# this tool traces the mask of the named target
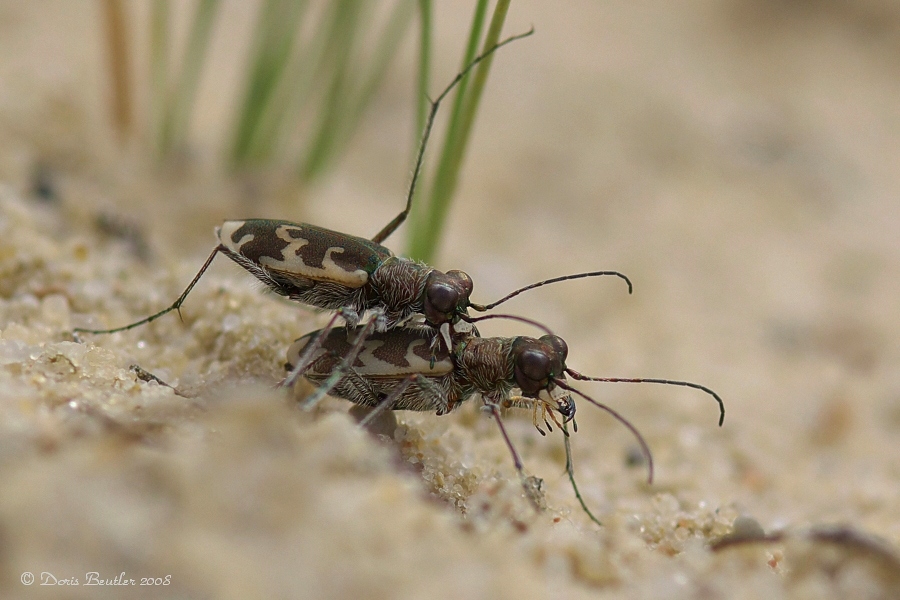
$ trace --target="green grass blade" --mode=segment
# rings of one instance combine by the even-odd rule
[[[302,181],[310,181],[317,175],[326,163],[334,145],[336,132],[348,104],[347,92],[349,84],[351,61],[355,44],[359,36],[360,14],[367,4],[353,0],[341,0],[332,22],[325,57],[329,70],[329,76],[325,94],[321,102],[314,134],[308,151],[301,161],[298,173]]]
[[[410,3],[402,0],[397,2],[382,31],[379,33],[375,49],[371,52],[372,58],[367,65],[360,66],[359,71],[365,75],[363,83],[349,93],[349,106],[339,123],[339,127],[334,136],[334,142],[331,147],[329,159],[342,150],[347,144],[378,89],[384,80],[387,69],[397,52],[414,14],[414,6]]]
[[[294,130],[298,116],[303,114],[312,95],[317,87],[316,83],[327,71],[327,52],[329,48],[329,39],[339,12],[339,4],[329,5],[329,12],[319,20],[311,40],[299,40],[296,48],[291,54],[284,76],[276,87],[266,111],[261,115],[251,146],[246,152],[258,163],[271,159],[289,132]]]
[[[463,110],[465,103],[470,76],[466,76],[459,84],[450,113],[449,122],[436,173],[426,202],[420,202],[413,206],[411,220],[413,224],[410,238],[409,255],[414,258],[428,262],[432,260],[440,239],[440,233],[455,186],[456,174],[452,169],[458,170],[460,160],[453,157],[461,156],[467,135],[463,129],[465,125]],[[460,68],[464,68],[475,58],[488,6],[487,0],[483,0],[476,5],[466,49]],[[481,70],[482,66],[476,67],[476,74]]]
[[[211,30],[220,2],[219,0],[200,0],[192,22],[179,77],[164,116],[161,143],[163,153],[167,154],[185,143],[188,124],[192,111],[196,91],[208,47]]]
[[[162,157],[164,146],[164,131],[169,91],[168,84],[169,44],[169,0],[157,0],[151,3],[150,44],[150,80],[151,96],[150,100],[151,120],[151,131],[156,132],[156,138],[153,142],[157,156]]]
[[[493,53],[477,66],[472,76],[471,85],[461,94],[463,102],[457,125],[450,134],[454,140],[447,155],[443,156],[433,188],[428,219],[424,228],[426,235],[424,239],[423,252],[428,261],[432,260],[437,249],[452,199],[458,184],[459,175],[479,104],[494,57]],[[498,43],[505,18],[509,8],[510,0],[498,0],[481,51],[485,51]]]
[[[232,143],[231,154],[232,165],[237,166],[262,160],[277,141],[271,138],[268,143],[261,142],[260,131],[267,112],[272,109],[279,86],[284,79],[308,3],[304,1],[290,0],[268,0],[260,7],[257,26],[254,34],[252,56],[248,70],[248,77]]]
[[[419,5],[420,23],[418,79],[415,98],[416,116],[414,131],[414,142],[412,146],[412,162],[415,164],[429,109],[429,94],[431,74],[432,37],[433,23],[433,8],[431,0],[420,0]],[[424,200],[423,185],[418,185],[414,191],[411,211],[408,217],[410,232],[408,247],[412,245],[412,236],[415,231],[416,218],[421,218],[422,211],[419,204]]]
[[[375,37],[375,47],[371,50],[359,45],[364,35],[363,28],[371,22],[371,15],[362,9],[372,9],[370,2],[347,3],[346,13],[337,20],[337,30],[329,43],[331,47],[327,55],[334,58],[334,62],[329,65],[330,81],[325,95],[321,102],[316,130],[309,150],[299,168],[301,179],[308,182],[317,177],[346,146],[374,95],[384,80],[386,71],[397,52],[414,15],[414,5],[404,0],[395,4],[383,27]],[[361,56],[372,56],[364,61]]]
[[[419,0],[420,27],[419,64],[416,111],[415,142],[413,146],[413,157],[416,152],[419,138],[423,130],[428,109],[428,99],[430,76],[433,18],[432,0]]]

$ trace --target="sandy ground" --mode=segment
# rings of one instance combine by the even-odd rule
[[[509,303],[507,310],[541,320],[569,342],[569,366],[596,376],[683,378],[706,384],[724,396],[728,415],[720,430],[714,401],[699,391],[651,385],[583,384],[580,389],[622,412],[647,438],[656,462],[656,481],[648,486],[628,430],[583,402],[573,443],[579,485],[601,528],[579,508],[565,475],[562,437],[538,435],[527,412],[505,417],[529,473],[543,479],[543,512],[527,502],[496,426],[471,403],[450,416],[401,413],[393,436],[379,438],[356,428],[345,401],[330,399],[308,414],[274,386],[291,340],[321,325],[325,317],[260,293],[248,274],[220,258],[177,316],[129,332],[75,342],[66,332],[76,326],[115,326],[144,316],[172,302],[211,250],[213,227],[226,218],[271,216],[311,222],[367,237],[389,220],[401,205],[409,169],[409,59],[400,63],[345,160],[318,187],[301,193],[273,178],[238,182],[213,167],[227,101],[217,85],[233,85],[235,68],[217,68],[203,84],[194,158],[180,172],[155,168],[140,149],[120,149],[105,118],[99,9],[88,4],[0,2],[0,587],[3,597],[352,598],[900,598],[900,310],[900,168],[900,11],[891,2],[694,2],[514,3],[505,31],[538,30],[497,57],[437,267],[465,269],[475,280],[474,300],[487,301],[540,278],[584,270],[618,269],[636,284],[633,297],[614,279],[573,282],[543,289]],[[468,13],[438,12],[439,73],[451,78]],[[225,65],[239,52],[245,9],[230,3],[213,59]],[[710,550],[733,529],[781,535],[780,541]],[[88,587],[94,572],[100,580],[156,578],[166,586]],[[185,398],[128,370],[135,363],[197,397]],[[491,321],[481,329],[485,335],[535,334],[524,325]],[[48,199],[33,192],[39,166],[52,193]],[[40,585],[42,575],[73,584],[66,589]],[[99,216],[121,226],[97,228]]]

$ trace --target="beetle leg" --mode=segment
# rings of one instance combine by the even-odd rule
[[[538,417],[538,410],[540,410],[541,418],[549,431],[552,432],[553,428],[550,423],[550,419],[558,427],[562,429],[561,425],[553,411],[553,408],[547,401],[540,398],[531,398],[523,396],[513,396],[506,399],[503,404],[507,407],[519,407],[524,408],[530,406],[533,412],[532,418],[534,426],[543,437],[547,433],[540,427]]]
[[[336,316],[339,316],[344,319],[346,328],[348,332],[356,328],[360,321],[360,316],[357,311],[349,307],[343,307],[336,312]]]
[[[450,395],[443,388],[428,377],[418,377],[416,382],[420,391],[428,400],[428,405],[434,409],[438,416],[448,413],[455,408],[457,401]]]
[[[524,467],[520,457],[513,444],[501,419],[500,412],[500,405],[496,400],[485,396],[483,399],[485,409],[492,415],[500,430],[506,444],[512,455],[515,467],[520,478],[525,494],[536,510],[541,510],[543,501],[539,496],[540,490],[540,480],[532,477],[527,477],[524,471]]]
[[[321,347],[329,332],[334,328],[336,321],[339,316],[343,316],[343,309],[334,314],[324,328],[320,330],[313,342],[309,344],[303,354],[288,374],[276,387],[293,387],[299,377],[302,376],[313,362],[313,358]],[[345,320],[348,317],[344,316]]]
[[[369,308],[370,318],[375,321],[375,332],[385,332],[388,328],[388,320],[382,308],[380,307],[374,307],[370,309]]]
[[[379,392],[370,380],[365,379],[356,369],[349,367],[346,371],[344,378],[339,381],[335,387],[336,394],[351,401],[356,405],[369,408],[376,407],[380,401]]]
[[[485,409],[493,416],[510,451],[513,459],[515,468],[522,479],[525,479],[523,464],[518,453],[514,447],[502,422],[498,403],[484,396],[483,400]]]
[[[543,413],[545,423],[547,422],[547,414],[553,422],[558,428],[562,429],[562,425],[557,418],[555,412],[551,406],[547,403],[542,402],[541,406],[544,414]]]
[[[532,419],[533,425],[542,436],[547,436],[543,429],[539,426],[538,417],[538,410],[540,409],[542,414],[542,418],[545,424],[547,424],[548,429],[552,432],[552,427],[549,426],[546,419],[544,407],[538,402],[532,402]]]
[[[305,410],[311,410],[340,380],[346,373],[348,368],[352,367],[357,357],[362,350],[363,344],[372,332],[375,326],[374,320],[369,320],[359,333],[350,351],[346,354],[341,362],[319,388],[301,403],[301,408]]]
[[[376,417],[386,410],[391,410],[393,406],[411,384],[420,377],[416,374],[411,374],[402,381],[363,419],[360,421],[359,425],[364,428]]]

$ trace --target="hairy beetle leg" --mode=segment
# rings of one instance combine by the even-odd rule
[[[362,349],[364,343],[375,328],[375,321],[370,319],[358,334],[353,346],[333,372],[318,389],[301,403],[302,410],[310,410],[321,401],[346,373],[347,369],[351,368]]]
[[[554,413],[560,409],[550,402],[541,398],[533,398],[522,396],[511,396],[502,402],[503,408],[531,408],[533,425],[542,436],[546,436],[547,432],[542,429],[539,424],[542,420],[549,432],[553,432],[553,427],[550,423],[551,420],[559,429],[563,430],[562,425]]]
[[[160,317],[165,315],[174,310],[178,312],[179,318],[183,321],[180,309],[189,294],[211,264],[218,253],[226,249],[221,244],[215,247],[203,265],[186,288],[174,303],[165,309],[145,318],[125,326],[110,329],[98,330],[83,328],[73,328],[73,336],[79,333],[100,334],[109,334],[129,330],[144,324],[150,323]]]
[[[419,378],[417,374],[412,374],[407,377],[367,415],[359,422],[360,427],[365,428],[377,417],[387,410],[391,410],[397,399],[401,397],[408,387]]]
[[[284,379],[275,386],[282,387],[292,388],[299,377],[303,375],[311,364],[315,355],[321,347],[327,335],[335,326],[338,317],[342,317],[346,320],[343,309],[334,313],[329,321],[326,325],[318,334],[312,343],[308,346],[303,354]]]

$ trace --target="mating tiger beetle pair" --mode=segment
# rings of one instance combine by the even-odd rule
[[[534,321],[510,315],[470,316],[468,309],[484,312],[527,290],[551,283],[578,278],[612,275],[624,279],[631,294],[631,281],[616,271],[596,271],[553,278],[521,288],[493,303],[484,305],[470,302],[474,282],[466,273],[454,269],[445,273],[423,263],[397,256],[381,244],[405,221],[411,207],[427,143],[440,102],[474,66],[505,44],[529,35],[532,31],[506,39],[473,60],[432,103],[419,146],[405,209],[370,240],[307,224],[260,219],[226,221],[215,231],[219,242],[185,290],[171,306],[142,320],[110,330],[74,329],[76,333],[107,334],[135,328],[179,309],[219,252],[236,262],[277,294],[314,307],[336,311],[326,327],[299,338],[288,351],[287,375],[281,384],[290,389],[301,375],[319,387],[300,404],[309,409],[328,393],[372,409],[362,424],[389,410],[433,411],[443,416],[477,393],[497,423],[529,496],[533,500],[521,460],[501,420],[501,408],[531,408],[534,425],[543,436],[542,422],[552,432],[551,422],[563,431],[566,445],[568,474],[583,509],[596,521],[583,502],[574,481],[569,444],[568,422],[577,430],[572,392],[611,414],[635,434],[647,459],[650,482],[653,475],[652,457],[645,441],[634,427],[616,412],[569,385],[566,375],[576,380],[666,384],[690,387],[710,393],[719,404],[721,426],[725,411],[720,397],[708,388],[691,382],[660,379],[597,378],[584,376],[565,365],[568,351],[565,341]],[[473,323],[488,318],[511,318],[545,330],[543,337],[482,338]],[[335,327],[340,316],[346,327]]]

